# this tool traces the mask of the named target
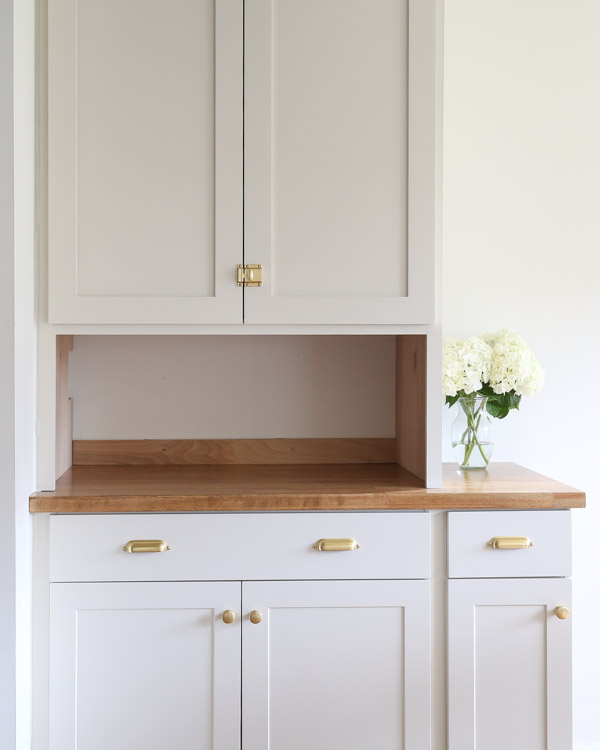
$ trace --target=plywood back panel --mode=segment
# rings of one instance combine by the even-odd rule
[[[196,440],[295,438],[394,438],[395,341],[393,336],[76,336],[70,364],[70,382],[74,405],[74,439],[89,440],[189,439]]]

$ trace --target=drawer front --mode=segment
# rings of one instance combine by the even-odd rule
[[[373,579],[428,578],[430,571],[430,515],[423,512],[401,512],[397,513],[301,513],[279,514],[186,514],[50,516],[50,581],[268,580],[303,579]],[[132,540],[163,540],[170,549],[164,551],[128,553],[122,549]],[[343,551],[318,551],[314,546],[320,539],[356,539],[358,549]]]
[[[551,511],[503,511],[449,512],[448,517],[448,574],[449,578],[571,576],[571,516],[568,510]],[[532,546],[517,547],[526,540],[510,540],[515,537],[525,538],[533,542]]]

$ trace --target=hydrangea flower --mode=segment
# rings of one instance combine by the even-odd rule
[[[492,351],[489,345],[479,337],[472,337],[463,341],[455,338],[448,339],[444,342],[442,352],[442,381],[443,393],[448,396],[456,396],[460,391],[466,395],[478,391],[489,378]]]
[[[522,396],[532,396],[542,388],[544,381],[544,371],[524,340],[511,330],[502,330],[495,333],[463,340],[451,338],[444,342],[442,352],[442,388],[448,405],[452,406],[461,397],[480,395],[488,397],[487,411],[495,417],[504,418],[511,409],[518,408]]]
[[[544,383],[544,372],[526,342],[517,334],[510,330],[503,330],[493,334],[484,334],[483,339],[491,347],[492,355],[489,383],[495,394],[503,394],[513,390],[518,395],[532,396],[541,390]]]

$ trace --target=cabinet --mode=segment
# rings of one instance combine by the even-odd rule
[[[248,750],[298,750],[314,743],[361,750],[372,742],[385,750],[430,748],[430,607],[428,514],[307,514],[300,515],[84,516],[52,516],[50,530],[50,750],[124,750],[129,747],[231,750],[242,746]],[[161,552],[127,555],[122,547],[135,527],[144,536],[161,528],[170,545]],[[361,539],[359,548],[324,553],[313,548],[320,533],[340,536],[343,529]],[[221,581],[180,581],[187,573],[202,578],[273,576],[328,578],[335,575],[337,580]],[[376,580],[369,576],[391,574],[414,580]],[[224,611],[235,613],[233,622],[223,622]],[[393,542],[407,550],[395,554]]]
[[[244,582],[242,596],[244,612],[258,608],[264,619],[258,626],[245,618],[243,625],[242,745],[247,750],[301,750],[314,746],[363,750],[367,748],[424,750],[430,747],[430,602],[429,581],[330,581]]]
[[[51,676],[49,750],[90,750],[175,747],[184,750],[236,750],[239,746],[240,697],[240,657],[241,641],[239,624],[226,625],[221,619],[223,610],[240,607],[240,584],[229,582],[137,583],[55,583],[51,584],[50,671]]]
[[[144,0],[106,0],[50,0],[48,12],[48,171],[49,321],[55,323],[239,323],[242,318],[242,295],[235,283],[235,265],[242,262],[243,0],[159,0],[150,5]]]
[[[571,746],[571,553],[569,511],[486,511],[457,512],[139,513],[60,514],[49,517],[49,558],[45,584],[50,583],[50,673],[41,681],[42,691],[49,686],[50,738],[34,742],[34,750],[76,750],[175,747],[214,750],[300,750],[308,746],[429,750],[432,746],[454,750],[568,750]],[[123,549],[131,539],[164,540],[145,547],[156,551],[130,555]],[[501,534],[519,535],[519,543],[499,544]],[[449,570],[441,554],[447,529]],[[222,619],[228,609],[236,615],[232,622]]]
[[[185,750],[234,750],[240,747],[240,695],[244,712],[241,727],[242,746],[251,750],[300,750],[315,743],[360,750],[373,742],[383,749],[428,748],[430,730],[429,585],[428,581],[244,582],[240,608],[240,583],[153,583],[51,584],[51,657],[50,750],[85,750],[176,747]],[[231,623],[223,622],[223,613],[231,608],[237,618]],[[261,611],[261,622],[251,622],[250,611]]]
[[[393,324],[433,322],[435,286],[436,92],[436,0],[382,0],[375,4],[359,0],[275,0],[177,0],[148,4],[141,0],[52,0],[49,5],[48,82],[49,320],[53,323],[182,323]],[[262,287],[238,287],[235,269],[241,263],[262,265]]]
[[[519,750],[568,750],[571,746],[571,579],[570,519],[567,511],[528,512],[449,513],[449,576],[456,576],[448,582],[448,674],[449,750],[498,750],[509,747]]]
[[[570,607],[571,579],[541,579],[453,580],[449,582],[448,647],[449,750],[499,750],[508,747],[518,750],[566,750],[571,747],[571,619],[559,619],[554,611],[557,606]]]

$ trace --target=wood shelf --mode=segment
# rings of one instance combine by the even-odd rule
[[[454,464],[445,464],[442,489],[426,489],[421,479],[395,464],[303,465],[188,465],[166,466],[74,466],[60,477],[53,492],[37,492],[30,497],[30,511],[60,513],[230,511],[361,510],[446,509],[551,509],[585,507],[584,493],[512,463],[494,463],[485,470],[462,471]]]

